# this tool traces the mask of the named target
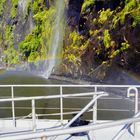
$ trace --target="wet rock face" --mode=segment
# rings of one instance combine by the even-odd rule
[[[133,20],[130,15],[126,20],[124,24],[117,23],[119,24],[114,28],[116,29],[110,29],[110,31],[111,39],[115,41],[117,49],[121,48],[121,43],[127,41],[129,41],[128,42],[130,46],[128,50],[120,52],[121,53],[111,60],[108,57],[108,50],[104,48],[103,40],[99,41],[96,37],[92,39],[92,43],[89,45],[81,56],[81,63],[79,75],[93,77],[93,79],[102,80],[106,77],[107,77],[109,69],[112,67],[110,63],[112,62],[113,63],[118,65],[126,69],[132,70],[140,73],[139,68],[140,70],[140,38],[140,24],[137,24],[136,27],[132,27]],[[78,29],[78,33],[86,38],[90,38],[91,36],[87,35],[90,29],[94,30],[98,29],[103,28],[98,25],[90,24],[90,19],[94,18],[92,17],[98,18],[98,11],[104,8],[105,10],[109,8],[112,10],[114,10],[119,7],[119,10],[124,8],[125,4],[125,0],[96,0],[89,13],[83,12],[85,13],[81,13],[81,9],[83,2],[84,1],[74,0],[69,0],[68,7],[68,23],[74,30],[77,25]],[[93,47],[100,47],[100,53],[98,54],[93,51]],[[110,61],[109,65],[102,65],[103,60],[104,61]],[[76,70],[74,70],[71,68],[73,72],[71,72],[74,76]],[[99,36],[103,37],[102,31],[99,35]],[[110,28],[108,23],[107,27]],[[98,68],[97,71],[94,69]]]
[[[131,47],[131,48],[125,56],[127,67],[131,68],[134,72],[138,72],[140,75],[140,70],[139,72],[140,66],[140,62],[139,64],[140,60],[140,24],[137,24],[135,28],[131,27],[132,28],[126,28],[126,37],[130,43]]]
[[[68,25],[72,27],[72,28],[76,28],[74,27],[77,26],[79,23],[81,9],[82,5],[84,1],[85,0],[69,0],[67,14],[67,19]]]
[[[111,8],[109,9],[114,10],[119,6],[123,8],[124,6],[125,0],[105,0],[107,1],[103,0],[96,0],[95,2],[96,8],[95,6],[96,11],[100,11],[103,7],[104,9]]]
[[[15,27],[15,30],[13,31],[15,38],[14,36],[15,41],[14,39],[14,44],[15,48],[17,48],[20,42],[23,41],[26,36],[27,35],[28,35],[33,28],[34,27],[33,18],[32,12],[30,12],[28,16],[23,20],[23,18],[20,18],[20,16],[17,17],[18,22]]]
[[[3,13],[3,15],[0,21],[0,23],[5,27],[1,29],[2,34],[4,34],[6,29],[6,28],[11,27],[11,32],[10,32],[13,36],[13,43],[15,48],[18,49],[18,46],[21,41],[23,41],[23,40],[28,33],[29,35],[29,33],[32,29],[34,25],[33,17],[31,9],[29,12],[27,16],[25,16],[27,4],[28,4],[27,2],[29,1],[25,0],[19,0],[18,3],[17,9],[16,12],[16,16],[14,17],[11,16],[11,11],[12,5],[11,0],[7,0],[5,4],[5,9]],[[3,42],[6,42],[5,39],[6,38],[3,38]],[[7,47],[7,45],[4,45],[4,47]],[[7,43],[2,43],[5,44]]]
[[[112,30],[112,39],[116,41],[114,42],[118,42],[118,46],[122,46],[121,45],[120,43],[125,41],[126,40],[128,41],[130,46],[128,50],[126,51],[121,52],[114,60],[114,62],[118,64],[124,68],[140,74],[140,70],[139,72],[140,66],[140,38],[140,24],[137,24],[135,27],[131,26],[133,21],[133,18],[132,18],[128,15],[123,25],[117,25],[119,26],[114,29],[116,30]]]

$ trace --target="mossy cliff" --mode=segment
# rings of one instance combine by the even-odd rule
[[[68,75],[70,74],[76,77],[85,77],[96,80],[102,80],[107,77],[110,72],[111,69],[117,66],[121,67],[126,70],[130,70],[136,72],[140,74],[139,70],[140,68],[140,8],[140,0],[113,0],[101,1],[85,0],[82,4],[80,12],[80,15],[77,19],[77,14],[72,14],[75,16],[71,19],[76,20],[69,23],[69,33],[67,30],[65,40],[63,65]],[[75,5],[77,10],[79,6]],[[72,11],[71,9],[71,13],[75,13]],[[74,0],[70,0],[74,2]]]
[[[62,63],[59,68],[59,74],[72,76],[75,77],[86,77],[92,79],[96,79],[100,80],[104,79],[107,75],[112,65],[116,65],[121,67],[127,69],[134,71],[140,74],[139,72],[140,66],[140,27],[140,0],[109,0],[103,1],[97,0],[66,0],[66,22],[64,42],[63,51],[63,56]],[[0,5],[0,52],[3,60],[6,65],[9,66],[13,65],[27,61],[35,61],[48,59],[47,52],[49,47],[50,41],[49,43],[52,30],[52,26],[55,20],[55,13],[57,12],[55,8],[55,0],[1,0]]]
[[[54,17],[55,19],[55,10],[53,6],[48,9],[47,6],[47,2],[40,0],[8,0],[4,1],[0,2],[1,11],[0,17],[0,28],[1,32],[0,37],[0,47],[2,48],[3,52],[3,60],[5,61],[6,65],[10,66],[20,62],[20,63],[26,61],[36,61],[42,59],[46,59],[47,42],[48,42],[51,30],[51,25],[53,22]]]

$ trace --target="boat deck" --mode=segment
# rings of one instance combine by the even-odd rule
[[[113,138],[117,132],[124,126],[122,125],[118,125],[120,126],[108,127],[108,128],[91,131],[88,132],[87,135],[83,136],[72,136],[69,134],[68,134],[57,136],[48,137],[47,140],[54,140],[52,139],[59,140],[104,140],[113,140]],[[19,120],[17,120],[16,127],[13,127],[13,121],[11,120],[0,120],[0,134],[1,138],[0,139],[4,137],[3,136],[9,136],[9,140],[11,139],[11,136],[16,135],[14,136],[21,134],[28,134],[32,132],[32,120],[30,119],[21,120],[23,119]],[[52,129],[56,129],[56,126],[60,127],[61,126],[61,122],[58,120],[48,120],[40,119],[36,121],[37,128],[36,132],[51,131]],[[127,131],[121,136],[120,140],[139,140],[140,138],[140,136],[138,136],[138,138],[133,136],[132,134]],[[137,134],[140,134],[140,123],[138,123],[138,129],[139,133]],[[97,124],[106,123],[103,121],[98,121]],[[65,120],[64,123],[66,123],[69,121]],[[133,132],[133,125],[132,125],[131,128]],[[7,138],[4,140],[8,140],[8,137]],[[111,122],[113,121],[108,121]],[[39,137],[38,139],[40,139]]]
[[[0,117],[0,140],[24,140],[35,139],[46,140],[44,139],[51,140],[109,140],[140,140],[140,115],[138,97],[140,86],[138,85],[106,85],[85,85],[86,88],[91,88],[92,91],[87,92],[69,93],[65,93],[65,90],[70,88],[77,87],[83,87],[83,85],[23,85],[0,85],[1,88],[9,88],[11,92],[11,97],[1,98],[0,103],[1,104],[9,103],[11,106],[9,113],[11,114],[11,117]],[[104,104],[109,101],[114,102],[114,98],[118,98],[115,100],[116,104],[115,108],[104,109],[103,111],[109,111],[106,114],[110,113],[111,116],[111,111],[120,112],[124,112],[124,113],[132,111],[134,115],[124,117],[121,119],[116,119],[118,120],[110,119],[114,121],[108,121],[106,118],[102,121],[97,118],[98,112],[98,99],[103,98]],[[16,89],[23,88],[36,88],[34,87],[46,88],[52,87],[51,88],[57,87],[61,93],[53,95],[38,96],[22,97],[15,97]],[[55,99],[59,100],[57,107],[58,108],[57,112],[53,112],[52,114],[48,114],[47,110],[44,114],[38,114],[38,109],[36,106],[39,100],[41,103],[44,99],[47,104],[51,99],[52,105]],[[131,98],[134,100],[134,104],[133,109],[128,108],[128,109],[117,108],[121,100],[123,104],[125,100],[123,98],[113,97],[106,98],[112,93],[116,93],[116,89],[124,93],[128,99]],[[21,108],[16,108],[16,102],[26,103],[30,103],[30,111],[28,115],[19,116],[16,111]],[[90,123],[89,125],[81,125],[79,121],[77,127],[71,127],[77,120],[81,120],[81,116],[87,112],[91,112]],[[78,109],[71,106],[74,99],[77,99],[76,103],[81,100],[85,100],[87,97],[89,100],[85,105]],[[68,99],[71,101],[70,106],[74,111],[67,112],[64,106],[64,102],[68,101]],[[83,136],[73,136],[73,134],[78,133],[78,134],[82,132],[87,132],[87,134]],[[65,119],[65,115],[71,115],[69,121]],[[54,117],[58,116],[60,117],[54,118],[57,120],[49,119],[50,116]],[[21,111],[27,110],[26,106],[23,106]],[[6,106],[2,105],[3,111],[5,111],[4,107]],[[46,119],[42,119],[43,115]]]

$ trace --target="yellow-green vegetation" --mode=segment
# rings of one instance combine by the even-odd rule
[[[102,9],[104,10],[99,11],[99,17],[98,22],[102,24],[104,24],[110,17],[113,13],[114,12],[109,9],[106,10]]]
[[[17,64],[19,61],[19,53],[15,50],[14,45],[14,36],[13,31],[15,27],[11,25],[9,25],[4,22],[3,22],[2,18],[0,22],[1,28],[0,26],[1,31],[0,38],[0,45],[3,51],[4,59],[4,60],[6,64],[6,65],[11,66],[9,65]],[[11,3],[12,1],[12,5],[11,12],[10,13],[12,17],[15,17],[16,15],[18,3],[18,0],[12,0]],[[1,0],[0,3],[0,16],[5,12],[4,9],[4,3],[5,5],[7,1],[5,0]]]
[[[74,29],[70,30],[69,26],[65,27],[64,26],[66,34],[64,40],[63,62],[69,66],[72,64],[77,67],[81,67],[82,63],[83,56],[88,58],[85,60],[92,59],[96,59],[98,64],[102,64],[114,59],[115,57],[120,55],[132,46],[130,45],[135,43],[131,43],[128,36],[129,32],[121,34],[124,30],[125,32],[128,27],[129,29],[134,28],[140,23],[140,0],[125,0],[124,6],[119,5],[114,11],[107,4],[112,0],[107,0],[106,4],[100,9],[100,5],[96,5],[96,2],[93,0],[84,0],[81,11],[79,19],[83,19],[83,24],[82,22],[80,28],[84,27],[82,31],[77,30],[78,24]],[[46,5],[46,1],[40,0],[27,0],[26,6],[24,10],[24,18],[22,19],[26,24],[26,20],[29,20],[28,16],[31,11],[33,18],[34,26],[32,30],[19,44],[17,52],[15,49],[14,43],[14,39],[16,36],[14,34],[15,25],[10,24],[14,22],[16,16],[18,20],[18,0],[11,0],[12,6],[10,11],[10,15],[13,21],[6,23],[9,19],[5,22],[0,22],[0,27],[3,31],[0,35],[0,45],[3,47],[5,55],[5,60],[8,65],[17,63],[19,59],[19,53],[22,61],[36,61],[40,60],[49,59],[47,55],[51,42],[51,35],[53,31],[53,26],[55,23],[56,14],[56,10],[53,4],[51,4],[51,0],[50,1],[49,9]],[[4,5],[7,0],[1,0],[0,5],[0,17],[2,16],[4,9]],[[17,57],[13,58],[14,54]],[[90,60],[94,63],[96,61]],[[73,16],[71,20],[74,20]],[[117,37],[115,39],[115,33]],[[132,22],[127,22],[127,20],[130,21]],[[87,7],[92,7],[91,9]],[[91,11],[88,13],[87,11]],[[95,7],[98,6],[98,8]]]
[[[75,30],[74,32],[70,33],[69,37],[69,41],[68,39],[67,41],[71,42],[70,46],[67,46],[64,51],[64,58],[67,59],[68,62],[72,62],[72,63],[76,64],[80,62],[80,52],[82,51],[83,47],[82,43],[83,37],[84,36],[80,36]]]
[[[22,55],[22,60],[35,61],[42,59],[46,59],[46,54],[49,47],[50,40],[52,29],[52,25],[54,24],[55,16],[55,10],[53,6],[49,9],[48,9],[43,5],[41,0],[35,0],[33,4],[33,11],[34,15],[33,18],[35,19],[36,25],[31,33],[26,36],[24,40],[20,43],[19,48],[19,50]]]
[[[109,30],[105,29],[107,30],[104,30],[104,39],[103,40],[105,48],[107,48],[107,49],[112,46],[112,45],[114,41],[111,40],[111,37],[109,33]]]
[[[6,1],[7,0],[1,0],[0,3],[0,17],[3,13],[4,9],[4,5]]]
[[[92,5],[93,6],[94,5],[94,1],[92,0],[84,0],[84,2],[82,6],[82,10],[80,11],[84,12],[88,6]]]
[[[93,12],[93,19],[91,15],[84,15],[85,10],[89,5],[93,5],[95,8],[95,3],[91,0],[85,0],[82,7],[82,13],[87,21],[89,29],[89,35],[88,39],[82,35],[78,33],[79,32],[75,30],[72,32],[70,32],[64,48],[64,62],[70,64],[68,63],[75,65],[80,65],[82,60],[82,55],[87,51],[85,50],[90,50],[89,55],[95,55],[95,56],[97,60],[100,64],[105,63],[108,61],[113,60],[113,58],[127,50],[130,46],[130,42],[125,40],[123,36],[121,42],[117,42],[117,39],[114,40],[114,35],[112,32],[113,28],[112,27],[116,28],[117,24],[119,21],[122,25],[126,19],[126,15],[128,15],[134,19],[133,25],[131,26],[135,26],[138,22],[139,23],[140,14],[139,10],[140,10],[139,0],[131,0],[133,1],[126,0],[125,2],[125,6],[122,8],[119,7],[115,9],[117,10],[112,10],[109,8],[103,8],[97,13],[96,14],[96,18]],[[112,38],[113,35],[113,40]]]
[[[4,52],[5,58],[4,60],[7,65],[8,66],[16,64],[19,62],[19,53],[15,50],[13,46],[8,47]]]
[[[26,60],[24,59],[28,58],[28,62],[29,61],[37,60],[39,56],[39,48],[40,44],[39,39],[37,35],[37,34],[39,30],[37,26],[32,32],[32,33],[26,36],[23,42],[21,42],[19,47],[20,51],[21,53],[22,51],[22,59]]]
[[[4,29],[5,27],[5,33],[3,37],[5,37],[3,39],[5,40],[4,45],[5,46],[4,51],[4,59],[5,63],[9,66],[15,64],[17,64],[19,61],[19,53],[15,50],[13,40],[14,42],[14,37],[12,32],[14,27],[12,26],[5,25]]]
[[[121,45],[121,47],[119,49],[115,50],[110,54],[109,58],[111,58],[111,59],[118,55],[120,53],[121,53],[129,48],[130,45],[129,44],[127,40],[126,42],[122,42]]]
[[[43,1],[41,0],[34,0],[33,5],[33,13],[36,14],[38,14],[36,13],[43,11],[40,9],[44,9]]]
[[[28,16],[29,12],[31,9],[31,0],[27,0],[27,2],[24,13],[24,18],[26,18]]]
[[[120,50],[123,51],[129,48],[130,45],[129,44],[127,40],[126,42],[122,42],[121,45],[121,46]]]
[[[18,4],[18,0],[11,0],[12,4],[12,7],[10,13],[11,13],[11,17],[14,18],[16,17],[17,13]]]
[[[125,2],[125,6],[120,12],[116,13],[116,14],[113,19],[114,28],[116,24],[120,21],[121,24],[123,24],[125,20],[126,16],[130,16],[134,19],[133,26],[134,26],[138,23],[140,23],[140,15],[139,17],[140,13],[140,0],[126,0]]]
[[[5,43],[8,47],[9,46],[13,45],[13,33],[12,35],[13,27],[11,26],[5,25],[5,30],[6,28],[5,33]]]
[[[89,40],[87,40],[85,41],[83,36],[78,34],[78,32],[74,31],[70,33],[68,39],[66,39],[66,42],[70,43],[69,44],[69,45],[64,47],[66,47],[64,50],[64,57],[63,55],[64,61],[65,61],[69,63],[73,64],[78,67],[79,66],[81,65],[81,56],[83,52],[84,52],[87,47],[89,43]]]

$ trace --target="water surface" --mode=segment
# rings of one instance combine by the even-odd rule
[[[105,89],[100,89],[103,90],[108,91],[110,92],[110,97],[115,97],[119,98],[117,100],[111,99],[100,99],[98,102],[98,119],[120,119],[127,118],[133,116],[134,104],[132,101],[124,99],[126,98],[122,97],[112,94],[115,93],[120,92],[120,90],[113,90],[109,91],[106,87]],[[33,74],[21,71],[5,71],[7,72],[2,72],[0,75],[0,84],[2,85],[15,84],[50,84],[72,84],[61,81],[48,79]],[[54,117],[47,115],[53,113],[59,113],[60,111],[59,105],[60,101],[59,99],[54,99],[52,100],[46,100],[36,101],[36,113],[39,114],[47,114],[45,117],[44,116],[44,115],[39,118],[43,118],[57,118],[61,117],[59,115]],[[16,97],[31,96],[53,95],[59,94],[60,92],[59,88],[41,88],[38,87],[34,88],[14,88],[14,94]],[[84,107],[92,98],[93,97],[90,97],[86,98],[68,98],[64,99],[64,112],[73,111],[78,111],[79,109]],[[29,101],[23,101],[21,102],[17,102],[15,103],[16,111],[16,116],[26,116],[31,113],[31,102]],[[0,107],[0,117],[11,117],[11,103],[6,103],[2,104],[1,102]],[[94,91],[94,89],[90,88],[81,88],[75,87],[77,88],[64,88],[63,90],[63,94],[83,93],[84,92]],[[0,94],[1,98],[5,98],[5,96],[11,96],[11,92],[10,88],[0,88]],[[92,119],[92,112],[84,114],[84,117],[88,119]],[[112,108],[118,109],[116,110],[121,109],[121,111],[110,111],[112,110],[107,111],[106,109],[114,109]],[[63,118],[69,119],[73,115],[67,115]],[[125,96],[126,92],[122,92],[123,90],[121,90],[121,91]],[[122,111],[122,110],[126,110],[127,111]]]

